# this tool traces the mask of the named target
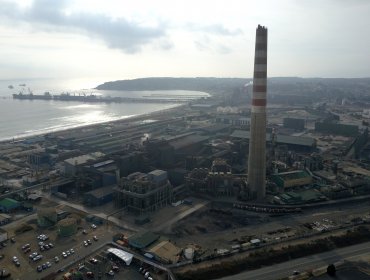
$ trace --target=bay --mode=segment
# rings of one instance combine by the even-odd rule
[[[146,114],[179,106],[178,103],[85,103],[73,101],[25,100],[12,99],[12,94],[21,91],[25,93],[31,91],[35,94],[43,94],[46,90],[53,94],[59,94],[63,92],[68,92],[72,94],[92,94],[104,96],[115,96],[143,98],[152,98],[157,96],[161,98],[176,96],[179,98],[188,98],[193,99],[208,96],[206,93],[189,91],[99,91],[91,88],[96,86],[93,81],[44,79],[34,79],[32,80],[0,80],[0,140],[17,139],[50,132],[62,130],[94,124],[118,120],[140,115]],[[8,88],[10,84],[14,88]]]

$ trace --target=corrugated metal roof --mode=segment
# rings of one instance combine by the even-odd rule
[[[288,144],[306,146],[312,147],[315,146],[315,139],[310,137],[293,136],[285,135],[279,135],[279,133],[276,137],[276,141],[277,143]],[[239,130],[235,130],[231,135],[231,137],[245,139],[250,139],[250,131]],[[271,134],[270,133],[266,133],[266,141],[269,142],[271,138]]]
[[[111,253],[123,260],[126,264],[127,266],[131,264],[132,260],[134,255],[132,254],[127,252],[120,249],[114,248],[110,248],[107,250],[110,254]]]

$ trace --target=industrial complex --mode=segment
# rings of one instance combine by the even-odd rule
[[[18,279],[213,279],[257,268],[256,263],[272,264],[286,260],[370,240],[370,163],[369,118],[365,111],[370,105],[370,87],[358,94],[352,93],[354,102],[346,99],[342,90],[337,96],[328,87],[316,94],[323,85],[312,82],[298,84],[303,93],[296,89],[290,90],[289,82],[267,78],[267,28],[259,25],[256,30],[255,53],[253,80],[247,79],[240,85],[220,93],[209,90],[210,97],[186,102],[173,109],[113,122],[55,132],[43,135],[0,143],[0,261],[1,275]],[[300,277],[300,271],[286,271],[286,277]],[[319,272],[311,269],[303,275],[319,277]]]

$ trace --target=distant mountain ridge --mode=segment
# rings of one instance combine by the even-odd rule
[[[128,80],[122,80],[106,82],[96,87],[99,90],[114,90],[137,91],[177,90],[201,91],[215,94],[220,93],[229,93],[235,89],[239,89],[253,80],[252,78],[224,78],[206,77],[184,78],[160,77],[153,77],[149,78],[143,78]],[[337,92],[343,94],[357,93],[362,93],[366,95],[370,95],[370,78],[311,78],[289,77],[273,77],[268,79],[268,91],[273,94],[306,93],[310,93],[319,91],[324,93],[328,92],[333,93]]]
[[[174,90],[185,90],[194,91],[217,92],[221,92],[226,90],[230,90],[230,88],[241,87],[250,82],[253,79],[241,78],[214,78],[210,77],[184,78],[180,78],[160,77],[158,78],[144,78],[129,80],[122,80],[107,82],[96,87],[99,90],[118,90],[139,91]]]

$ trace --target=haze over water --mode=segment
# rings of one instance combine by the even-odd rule
[[[85,89],[97,86],[91,82],[78,80],[67,80],[63,81],[51,79],[37,79],[33,80],[0,80],[0,110],[1,114],[0,125],[0,140],[15,139],[24,137],[93,124],[112,121],[149,113],[174,107],[180,105],[175,103],[85,103],[73,101],[24,100],[12,99],[12,93],[18,93],[23,87],[26,94],[29,88],[36,94],[43,94],[46,90],[53,94],[59,94],[63,92],[78,93],[107,95],[114,96],[126,96],[137,97],[161,95],[192,95],[207,96],[207,94],[199,92],[183,91],[158,91],[150,92],[106,91],[99,91],[91,89]],[[8,85],[13,85],[15,89],[9,89]],[[21,84],[26,84],[26,87],[18,86]]]

